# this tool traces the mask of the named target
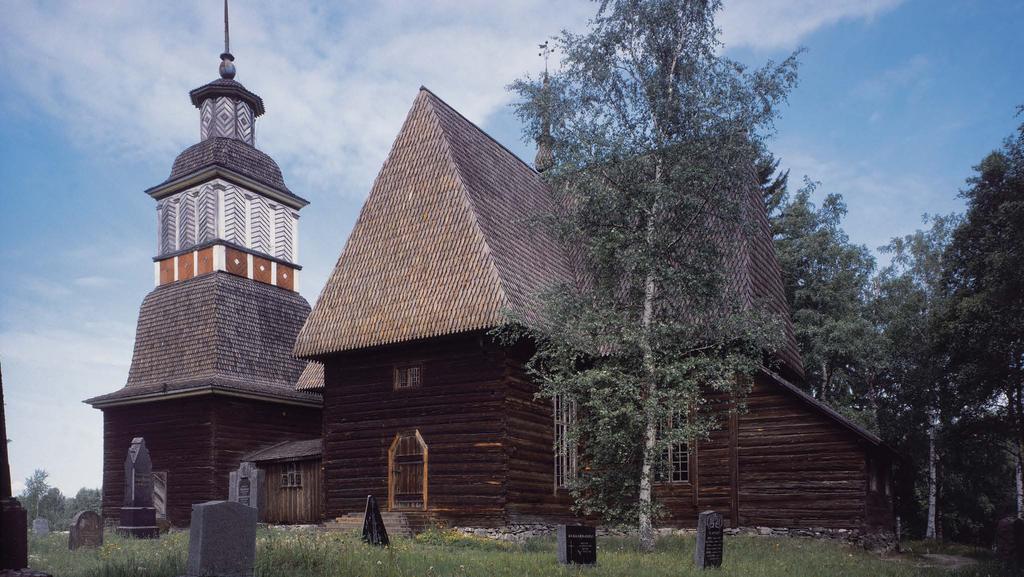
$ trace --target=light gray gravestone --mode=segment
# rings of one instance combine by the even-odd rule
[[[32,525],[33,534],[39,536],[44,536],[49,534],[50,530],[49,523],[47,519],[43,518],[35,518]]]
[[[229,501],[237,502],[255,508],[257,512],[257,518],[259,518],[259,512],[263,505],[260,501],[262,488],[265,481],[265,471],[259,470],[253,462],[242,462],[238,470],[230,473],[229,478]]]
[[[253,575],[256,550],[256,535],[257,514],[256,509],[237,502],[227,501],[212,501],[193,505],[192,510],[187,568],[187,577],[249,577]]]
[[[702,569],[714,567],[721,567],[723,561],[724,535],[723,519],[722,514],[714,511],[706,511],[699,514],[696,549],[694,556],[694,560],[697,567]]]
[[[89,510],[79,512],[75,515],[70,526],[69,537],[69,550],[76,550],[80,548],[93,548],[102,546],[103,542],[103,525],[102,518],[98,513]]]
[[[149,452],[142,437],[137,437],[132,440],[125,462],[125,479],[124,500],[120,515],[119,533],[136,538],[156,538],[160,535],[156,523],[156,513],[153,504],[153,473]]]

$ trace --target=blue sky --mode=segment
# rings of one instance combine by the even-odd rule
[[[102,414],[80,403],[81,399],[119,389],[126,379],[139,303],[153,285],[152,262],[156,239],[154,202],[141,191],[166,179],[175,154],[198,139],[198,114],[186,97],[188,90],[215,78],[221,44],[220,4],[212,0],[169,2],[120,0],[100,3],[24,2],[7,6],[0,27],[0,359],[3,369],[12,471],[17,490],[34,468],[45,468],[65,493],[101,483]],[[720,21],[728,55],[751,64],[781,58],[803,45],[801,81],[783,112],[772,147],[797,182],[805,175],[822,182],[821,191],[842,193],[850,209],[846,227],[853,241],[874,248],[919,226],[921,214],[961,210],[957,192],[975,164],[1023,120],[1014,117],[1015,106],[1024,103],[1024,83],[1019,56],[1024,53],[1024,4],[1010,0],[958,1],[902,0],[728,0]],[[265,99],[268,111],[257,126],[257,145],[280,162],[290,188],[311,201],[301,217],[302,295],[314,301],[346,238],[366,193],[419,87],[424,84],[526,159],[532,158],[533,148],[523,143],[504,86],[517,76],[540,69],[535,44],[563,27],[581,30],[594,5],[579,0],[499,2],[451,0],[319,3],[236,0],[232,3],[232,45],[240,81]]]

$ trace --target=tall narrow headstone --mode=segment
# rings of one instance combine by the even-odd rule
[[[378,504],[374,496],[368,495],[364,516],[364,520],[362,532],[362,539],[367,543],[378,546],[389,546],[389,539]]]
[[[80,548],[93,548],[102,546],[103,542],[103,524],[101,516],[93,511],[87,510],[79,512],[75,515],[72,521],[69,532],[69,550],[76,550]]]
[[[252,577],[254,570],[256,547],[256,509],[237,502],[225,501],[211,501],[193,505],[189,538],[189,550],[187,566],[187,577]]]
[[[724,536],[723,519],[722,514],[714,511],[706,511],[699,514],[696,550],[694,556],[695,564],[699,568],[721,567],[723,560]]]
[[[559,564],[571,564],[592,565],[597,563],[596,531],[594,527],[575,525],[557,525],[557,556]]]
[[[136,538],[155,538],[160,535],[156,522],[156,513],[153,504],[153,488],[152,465],[143,437],[137,437],[132,440],[125,462],[124,502],[120,514],[120,524],[117,529],[119,533]]]
[[[257,509],[257,518],[262,507],[261,494],[265,477],[265,472],[258,469],[253,462],[242,462],[237,471],[230,472],[229,479],[229,500],[243,504]]]
[[[27,513],[18,500],[12,497],[5,419],[5,409],[3,399],[2,373],[0,373],[0,571],[7,570],[17,570],[27,567],[28,562],[27,553]]]

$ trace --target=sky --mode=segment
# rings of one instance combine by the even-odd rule
[[[110,0],[91,2],[51,1],[6,3],[0,27],[0,345],[12,476],[17,492],[34,469],[42,468],[66,495],[101,484],[102,415],[80,401],[124,386],[131,358],[138,307],[153,285],[156,226],[155,203],[142,191],[165,180],[176,154],[199,139],[198,115],[187,92],[216,78],[223,38],[221,6],[217,0]],[[841,193],[850,209],[844,225],[852,241],[874,249],[921,226],[921,216],[962,210],[958,193],[975,165],[1022,121],[1014,112],[1023,101],[1024,3],[1010,0],[727,0],[719,19],[726,55],[753,66],[780,60],[802,46],[800,81],[783,110],[770,146],[797,185],[805,176],[822,184],[818,194]],[[264,98],[267,114],[257,122],[257,146],[277,160],[291,189],[312,203],[301,212],[301,294],[314,303],[419,87],[425,85],[526,160],[535,152],[509,108],[508,82],[543,68],[535,46],[561,29],[583,30],[596,5],[579,0],[421,0],[366,2],[234,0],[231,7],[232,48],[240,82]]]

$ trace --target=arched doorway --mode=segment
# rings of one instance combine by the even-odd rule
[[[388,462],[389,484],[388,506],[390,510],[426,510],[428,498],[428,448],[418,430],[410,432],[401,432],[396,435],[388,450]]]

